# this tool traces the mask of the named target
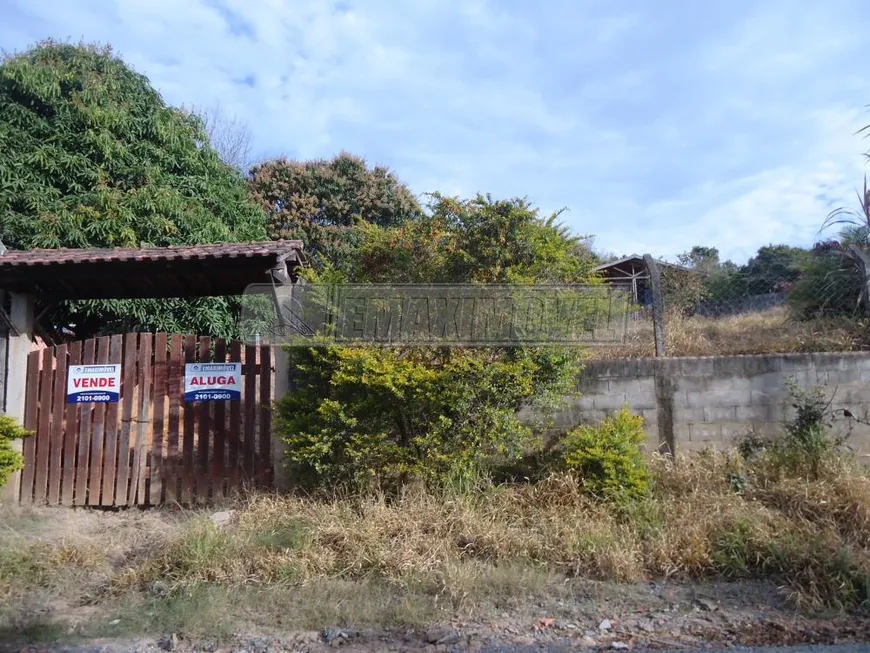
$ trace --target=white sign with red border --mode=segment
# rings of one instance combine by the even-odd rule
[[[67,389],[67,403],[97,403],[118,402],[120,397],[120,380],[121,364],[105,364],[103,365],[72,365],[68,368]]]
[[[186,363],[185,368],[185,380],[184,397],[186,402],[201,401],[239,401],[241,397],[242,379],[242,365],[239,361],[232,363]]]

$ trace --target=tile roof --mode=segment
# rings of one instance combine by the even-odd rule
[[[250,243],[228,243],[185,246],[127,248],[68,248],[21,250],[9,250],[0,257],[0,270],[25,266],[62,265],[81,263],[125,262],[146,261],[168,261],[216,259],[247,257],[267,257],[300,252],[302,248],[302,241],[292,240]]]
[[[45,301],[58,301],[69,299],[151,298],[226,296],[242,294],[249,284],[270,282],[270,270],[282,262],[293,268],[304,262],[301,241],[286,240],[255,243],[232,243],[188,246],[99,249],[59,249],[9,250],[0,256],[0,289],[13,292],[29,293]]]

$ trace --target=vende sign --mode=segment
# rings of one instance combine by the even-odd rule
[[[74,365],[69,368],[67,382],[67,403],[100,402],[118,402],[120,394],[120,364],[111,364],[109,365]]]
[[[242,363],[189,363],[185,365],[185,401],[239,401],[241,397],[241,381]]]

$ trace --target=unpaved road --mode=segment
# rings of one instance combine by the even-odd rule
[[[791,646],[763,647],[716,649],[700,649],[707,653],[865,653],[870,650],[870,644],[843,644],[835,646]],[[477,653],[540,653],[544,650],[548,653],[566,653],[579,650],[575,648],[550,647],[542,649],[535,646],[523,646],[521,647],[488,647],[480,649]],[[646,649],[648,651],[658,653],[698,653],[698,649],[691,650],[683,649],[678,650]],[[635,649],[636,653],[643,651],[645,649]]]
[[[870,650],[870,644],[844,644],[835,646],[796,646],[752,648],[702,649],[706,653],[865,653]],[[535,646],[525,646],[521,647],[489,647],[480,649],[477,653],[540,653],[544,650],[548,653],[565,653],[578,650],[575,648],[563,648],[553,647],[541,649]],[[698,649],[691,651],[685,649],[671,650],[651,649],[658,653],[697,653]],[[635,649],[636,653],[644,649]]]
[[[634,649],[635,653],[646,651],[658,653],[697,653],[702,650],[706,653],[863,653],[870,652],[870,643],[784,647],[739,647],[724,649]],[[91,645],[73,647],[49,648],[24,648],[21,653],[157,653],[166,650],[155,643]],[[592,651],[596,649],[556,644],[543,645],[495,645],[472,649],[478,653],[566,653],[582,650]],[[253,648],[219,648],[214,650],[230,653],[259,653],[261,649]],[[471,649],[448,647],[443,648],[433,647],[433,651],[443,650],[447,653],[460,653]],[[280,651],[302,651],[306,649],[294,648],[283,649],[270,647],[263,650],[269,653]],[[402,648],[387,647],[381,650],[393,650],[402,651]]]
[[[64,644],[44,642],[37,645],[22,632],[0,629],[0,653],[122,653],[158,653],[165,650],[174,653],[327,653],[338,650],[348,653],[394,652],[399,653],[513,653],[543,651],[712,651],[716,650],[803,653],[851,653],[870,650],[870,614],[865,612],[824,614],[817,611],[797,612],[786,604],[782,593],[770,582],[647,583],[619,584],[573,581],[571,591],[551,596],[516,596],[499,604],[460,615],[447,610],[440,621],[414,629],[334,625],[316,630],[301,630],[293,618],[281,623],[268,615],[258,622],[240,621],[222,634],[201,628],[192,634],[164,632],[150,628],[111,635],[115,640],[91,640],[87,634],[70,629]],[[88,606],[90,623],[102,620],[108,625],[118,623],[114,613],[104,606]],[[75,611],[51,613],[55,620],[72,625]]]

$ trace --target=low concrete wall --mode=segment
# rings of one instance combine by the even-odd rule
[[[752,429],[758,434],[775,435],[782,433],[782,422],[792,414],[786,382],[792,376],[801,387],[820,386],[829,398],[833,396],[832,409],[847,409],[860,418],[870,415],[870,353],[821,353],[750,356],[608,360],[589,362],[582,373],[579,388],[582,396],[556,415],[555,430],[563,431],[578,424],[595,422],[625,405],[645,418],[649,449],[684,451],[707,448],[728,448]],[[840,417],[835,422],[835,428],[850,430],[849,442],[863,454],[870,454],[870,427]]]

